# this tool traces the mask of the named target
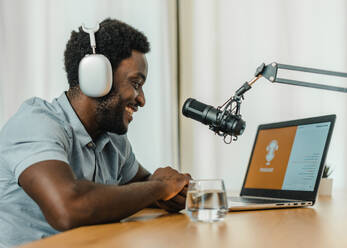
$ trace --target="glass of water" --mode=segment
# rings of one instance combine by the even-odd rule
[[[186,210],[191,220],[195,222],[197,221],[202,222],[216,222],[224,220],[224,218],[228,211],[227,200],[225,188],[224,183],[222,179],[206,179],[204,180],[191,180],[189,183],[186,201]]]

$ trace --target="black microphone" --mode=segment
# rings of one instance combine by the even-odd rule
[[[224,137],[227,135],[234,136],[235,138],[243,133],[247,124],[241,119],[241,115],[234,114],[229,110],[225,110],[223,111],[212,106],[207,105],[192,98],[188,98],[185,102],[183,106],[182,111],[183,115],[187,117],[198,121],[206,125],[209,125],[210,129],[219,135]]]

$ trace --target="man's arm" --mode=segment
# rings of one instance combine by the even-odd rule
[[[168,167],[156,170],[149,180],[144,182],[137,182],[122,186],[97,184],[86,180],[76,180],[69,165],[61,161],[51,160],[37,163],[25,169],[19,178],[19,183],[25,191],[40,207],[49,224],[58,230],[67,230],[78,226],[85,225],[103,223],[120,220],[148,206],[154,202],[160,200],[168,200],[174,197],[188,184],[189,178]]]
[[[135,176],[131,179],[129,183],[138,182],[140,182],[147,181],[151,175],[151,173],[146,170],[140,163],[139,166],[139,167],[137,172]]]

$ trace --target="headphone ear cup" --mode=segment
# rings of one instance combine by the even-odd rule
[[[107,95],[110,91],[112,87],[113,76],[112,67],[110,62],[104,55],[100,54],[90,54],[92,55],[87,55],[80,61],[78,70],[79,84],[81,91],[86,95],[90,97],[101,97]]]

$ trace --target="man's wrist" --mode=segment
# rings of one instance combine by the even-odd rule
[[[159,180],[148,180],[148,183],[150,183],[154,185],[154,192],[153,192],[155,196],[155,201],[156,201],[160,200],[164,198],[166,194],[165,191],[165,187],[166,189],[165,183]]]
[[[150,173],[144,178],[144,181],[150,181],[150,177],[153,175]]]

